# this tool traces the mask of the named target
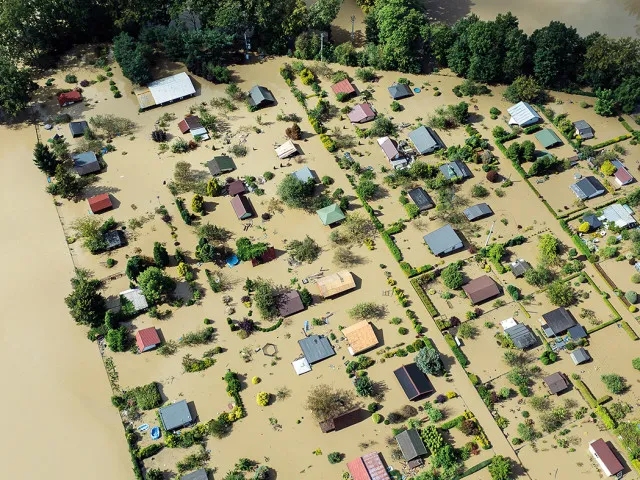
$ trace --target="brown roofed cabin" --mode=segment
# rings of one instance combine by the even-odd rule
[[[348,350],[351,355],[357,355],[378,345],[378,339],[372,326],[369,322],[365,320],[343,329],[342,333],[345,337],[349,345]]]
[[[493,298],[501,294],[501,292],[496,282],[492,278],[487,275],[484,275],[473,280],[472,280],[462,287],[464,291],[470,299],[472,304],[475,305]]]
[[[73,91],[61,93],[58,97],[58,102],[61,107],[67,106],[76,103],[81,102],[83,99],[81,93],[75,90],[71,90]]]
[[[236,196],[231,199],[231,204],[239,220],[243,220],[249,218],[253,216],[253,212],[251,204],[249,200],[243,195],[241,194]]]
[[[349,80],[349,79],[345,78],[331,86],[332,90],[337,96],[350,97],[356,93],[355,89]]]
[[[229,195],[231,196],[235,196],[237,195],[246,193],[246,188],[244,182],[241,180],[235,180],[227,185],[227,190]]]
[[[359,407],[355,407],[347,411],[332,418],[326,420],[319,423],[322,433],[328,433],[334,431],[338,431],[357,423],[363,418],[362,409]]]
[[[353,289],[356,287],[355,280],[352,273],[346,270],[328,276],[319,278],[316,283],[323,298],[329,298],[342,293]]]
[[[283,317],[287,317],[294,314],[304,310],[305,308],[298,290],[290,290],[280,295],[278,303],[278,311],[279,315]]]
[[[543,378],[544,383],[546,384],[551,394],[559,395],[559,394],[568,388],[568,384],[562,373],[557,372]]]
[[[589,450],[604,473],[608,476],[614,476],[623,471],[624,467],[623,466],[616,456],[614,452],[603,439],[597,439],[589,443]]]
[[[105,193],[88,198],[88,202],[91,212],[95,214],[111,209],[113,206],[109,194]]]
[[[258,258],[252,258],[251,261],[253,267],[257,266],[264,263],[267,263],[277,258],[277,254],[275,248],[271,246]]]

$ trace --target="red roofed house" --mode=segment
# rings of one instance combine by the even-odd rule
[[[58,102],[61,107],[67,106],[78,102],[82,102],[83,98],[80,92],[73,90],[73,91],[62,93],[58,97]]]
[[[372,452],[347,463],[347,467],[354,480],[391,480],[387,471],[378,452]]]
[[[369,103],[363,103],[355,106],[347,115],[349,119],[352,123],[365,123],[371,121],[376,118],[376,114]]]
[[[183,134],[188,132],[192,129],[202,128],[200,120],[198,116],[191,115],[186,117],[178,123],[178,127]]]
[[[100,194],[92,197],[88,199],[89,206],[92,212],[92,213],[96,214],[112,208],[113,206],[109,194],[105,193],[104,194]]]
[[[254,267],[261,264],[269,262],[277,258],[277,254],[275,248],[271,245],[259,258],[255,258],[251,260],[252,266]]]
[[[343,94],[349,97],[356,93],[355,89],[349,80],[350,79],[345,79],[339,82],[338,82],[331,86],[332,90],[336,95]]]
[[[613,162],[612,163],[618,167],[614,174],[616,182],[621,186],[629,184],[633,182],[634,178],[621,162],[617,161],[618,165]]]
[[[246,188],[244,182],[241,180],[235,180],[227,185],[227,190],[230,196],[235,196],[237,195],[246,193]]]
[[[603,439],[600,439],[590,442],[589,447],[590,452],[596,460],[603,472],[608,476],[614,476],[623,471],[624,467],[618,459],[613,451]]]
[[[136,334],[136,342],[140,353],[150,350],[158,346],[161,342],[158,333],[154,327],[151,327],[140,330],[138,330]]]

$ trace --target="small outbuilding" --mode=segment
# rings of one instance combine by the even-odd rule
[[[408,463],[428,455],[427,450],[418,431],[414,428],[405,430],[398,434],[395,438],[404,458]]]
[[[592,139],[594,136],[594,132],[591,126],[584,120],[580,120],[573,123],[575,130],[575,135],[580,136],[584,140]]]
[[[86,175],[100,171],[101,168],[97,157],[95,153],[90,151],[91,152],[84,152],[72,155],[73,165],[74,170],[77,174],[81,176]]]
[[[276,148],[275,151],[278,157],[282,159],[288,158],[295,155],[299,153],[296,145],[290,139],[284,143]]]
[[[249,200],[245,195],[239,194],[231,199],[231,204],[239,220],[243,220],[249,218],[253,216],[253,209]]]
[[[142,329],[137,331],[135,337],[137,346],[140,353],[153,349],[160,345],[161,342],[157,331],[153,326],[148,328]]]
[[[540,115],[526,102],[519,102],[508,109],[508,112],[511,117],[509,121],[509,125],[517,125],[521,127],[525,127],[539,122],[541,119]]]
[[[545,333],[548,337],[552,337],[562,335],[570,328],[577,324],[576,320],[573,317],[570,312],[563,307],[558,308],[553,310],[542,315],[544,323],[542,326]]]
[[[81,102],[83,99],[81,93],[76,90],[71,91],[62,93],[58,95],[58,102],[60,107],[63,107],[71,105],[75,103]]]
[[[324,226],[335,226],[339,224],[346,218],[343,212],[338,205],[332,204],[328,206],[318,210],[316,212],[322,222]]]
[[[218,156],[207,162],[207,166],[212,176],[217,176],[234,171],[237,168],[232,158],[228,156]]]
[[[555,373],[543,378],[543,382],[545,383],[551,394],[557,395],[565,391],[568,387],[568,383],[563,374],[559,372],[555,372]]]
[[[522,259],[518,259],[514,262],[510,263],[510,269],[515,278],[523,277],[526,272],[532,268],[532,267],[526,260]]]
[[[245,194],[247,192],[246,187],[243,181],[241,180],[236,180],[226,185],[228,186],[227,187],[227,191],[230,196],[236,196],[241,194]]]
[[[252,258],[251,261],[253,267],[263,264],[267,263],[276,259],[277,257],[277,253],[274,246],[269,246],[260,256],[256,258]]]
[[[414,96],[409,86],[402,83],[395,83],[391,86],[387,88],[391,96],[394,100],[398,100],[412,96]]]
[[[305,308],[298,290],[288,290],[280,295],[278,301],[278,312],[281,317],[287,317],[294,314],[304,310]]]
[[[423,237],[424,241],[431,251],[434,256],[442,256],[456,251],[462,249],[464,245],[462,240],[455,231],[452,226],[448,224],[428,234]]]
[[[469,221],[473,222],[490,216],[494,213],[487,203],[481,203],[480,204],[474,205],[465,209],[463,212]]]
[[[122,247],[126,245],[126,238],[124,232],[121,230],[111,230],[103,234],[103,238],[106,244],[106,250],[109,251]]]
[[[309,167],[305,165],[305,166],[294,172],[290,174],[295,177],[302,182],[305,183],[311,180],[315,182],[318,180],[316,175]]]
[[[420,212],[426,211],[435,207],[435,204],[429,195],[422,187],[418,187],[408,191],[407,194],[418,208],[419,208]]]
[[[148,308],[148,303],[146,298],[142,292],[141,288],[134,288],[120,292],[119,296],[132,304],[135,312],[143,311]]]
[[[575,365],[579,365],[589,361],[591,358],[587,351],[583,348],[582,347],[574,350],[570,353],[570,356],[572,360]]]
[[[615,181],[618,185],[622,186],[627,185],[634,182],[635,180],[623,163],[619,160],[614,160],[610,162],[617,168],[614,174]]]
[[[359,407],[355,407],[345,412],[323,421],[319,423],[322,433],[327,433],[344,429],[357,423],[363,419],[363,410]]]
[[[601,227],[602,225],[602,221],[600,221],[596,215],[592,214],[585,214],[582,218],[582,222],[585,222],[589,224],[590,231],[591,230],[595,230]]]
[[[312,365],[332,356],[336,354],[328,338],[322,335],[310,335],[298,341],[298,342],[304,356],[309,364]]]
[[[346,270],[344,270],[328,276],[319,278],[316,282],[320,295],[324,298],[329,298],[348,291],[354,289],[356,286],[355,280],[352,273]]]
[[[408,399],[412,401],[420,399],[434,392],[434,388],[426,375],[417,367],[416,363],[410,363],[412,364],[404,365],[394,371],[394,374],[400,384]]]
[[[381,454],[377,452],[371,452],[347,463],[347,467],[352,478],[352,480],[390,480],[389,474],[382,460]]]
[[[95,214],[111,209],[113,206],[109,193],[104,193],[89,198],[88,201],[89,207],[92,213]]]
[[[562,145],[563,143],[562,141],[554,131],[548,128],[547,128],[540,131],[535,134],[536,139],[540,142],[545,149],[547,149]]]
[[[425,126],[421,126],[408,133],[409,138],[418,152],[423,155],[431,153],[439,149],[444,148],[444,144],[438,134],[430,128]]]
[[[523,324],[517,324],[513,326],[505,329],[504,332],[512,341],[515,347],[523,350],[533,346],[537,343],[537,339],[531,330],[527,325]]]
[[[186,400],[182,400],[159,409],[158,413],[165,430],[170,431],[178,429],[190,425],[193,421],[193,419],[188,405]]]
[[[204,468],[202,468],[186,474],[185,474],[181,476],[181,480],[209,480],[209,478],[207,472]]]
[[[606,476],[616,476],[624,470],[622,463],[618,459],[613,450],[609,445],[609,444],[602,439],[593,440],[589,445],[589,451],[596,460],[601,469]]]
[[[368,122],[374,120],[376,116],[376,112],[373,110],[372,106],[368,103],[363,103],[354,106],[353,108],[347,115],[351,123],[357,123],[359,124]]]
[[[459,160],[451,162],[440,165],[439,169],[446,179],[453,181],[464,180],[472,177],[471,172],[465,163]]]
[[[275,99],[271,92],[267,88],[257,85],[252,87],[249,93],[247,100],[248,104],[252,107],[260,108],[272,105],[276,103]]]
[[[592,176],[587,176],[575,183],[570,186],[571,189],[579,199],[586,200],[594,198],[604,194],[606,190],[599,180]]]
[[[472,305],[477,305],[500,295],[501,293],[499,286],[489,275],[484,275],[472,280],[462,287],[463,290],[471,301]]]
[[[89,130],[89,124],[85,121],[76,121],[71,123],[70,121],[69,126],[72,137],[75,138],[82,137],[87,130]]]
[[[199,138],[202,140],[207,140],[210,138],[207,129],[202,125],[199,117],[194,115],[189,115],[179,122],[178,126],[180,130],[183,134],[189,132],[190,132],[194,138]]]
[[[365,320],[350,326],[343,329],[342,333],[347,340],[349,353],[352,355],[357,355],[366,351],[378,345],[378,339],[372,326],[369,322]]]
[[[336,83],[331,86],[332,91],[337,95],[341,94],[345,95],[349,98],[356,94],[356,90],[348,78],[346,78]]]
[[[379,145],[388,161],[398,160],[401,156],[397,146],[397,142],[389,137],[385,136],[377,139]]]

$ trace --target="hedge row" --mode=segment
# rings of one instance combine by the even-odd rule
[[[402,252],[400,251],[392,237],[385,232],[382,232],[381,236],[391,253],[394,258],[397,262],[402,262],[403,258]]]
[[[618,119],[623,127],[629,132],[632,133],[634,132],[634,129],[625,121],[623,117],[619,117]]]
[[[438,426],[439,429],[444,430],[449,430],[453,428],[455,428],[465,419],[465,415],[460,415],[446,422],[445,422]]]
[[[471,475],[489,466],[492,462],[492,458],[483,461],[465,471],[465,472],[455,477],[454,476],[454,480],[459,480],[466,477]]]
[[[526,126],[523,130],[524,133],[528,135],[539,131],[542,129],[542,126],[538,124],[527,127]]]
[[[283,318],[280,318],[276,323],[266,328],[262,327],[256,325],[254,326],[255,330],[262,332],[270,332],[275,330],[281,326],[283,322]]]
[[[638,336],[637,335],[625,320],[621,322],[622,327],[633,341],[638,340]]]
[[[598,150],[608,146],[628,139],[632,137],[632,135],[630,134],[624,134],[626,135],[619,136],[614,138],[600,143],[593,146],[594,149]]]
[[[612,417],[606,408],[600,405],[595,408],[596,414],[601,418],[603,422],[607,429],[612,430],[617,428],[617,424],[616,420]]]
[[[592,408],[597,408],[597,401],[589,389],[584,382],[580,379],[573,379],[574,386],[578,389],[583,398],[588,404]]]
[[[609,395],[605,395],[597,399],[597,404],[599,405],[603,405],[607,403],[612,400],[612,397]]]
[[[590,334],[594,333],[600,330],[616,323],[621,319],[617,318],[604,323],[592,328],[587,330],[587,333]]]
[[[447,343],[450,347],[454,355],[463,368],[465,368],[469,365],[469,361],[467,357],[458,346],[453,337],[450,333],[445,333],[444,337]]]
[[[427,310],[430,316],[434,319],[439,316],[439,313],[427,294],[424,290],[418,283],[417,279],[413,277],[410,282],[417,294],[420,299]]]
[[[639,473],[640,473],[640,459],[632,459],[631,462],[632,467]]]

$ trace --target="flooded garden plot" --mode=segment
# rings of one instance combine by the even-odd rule
[[[599,265],[613,282],[618,289],[625,293],[629,291],[636,291],[640,290],[640,286],[632,280],[633,275],[638,273],[634,266],[627,261],[618,261],[614,258],[599,262]],[[622,303],[613,299],[612,301],[617,303],[616,308],[618,308],[618,304],[622,309]],[[622,242],[623,247],[624,245],[629,242]]]

